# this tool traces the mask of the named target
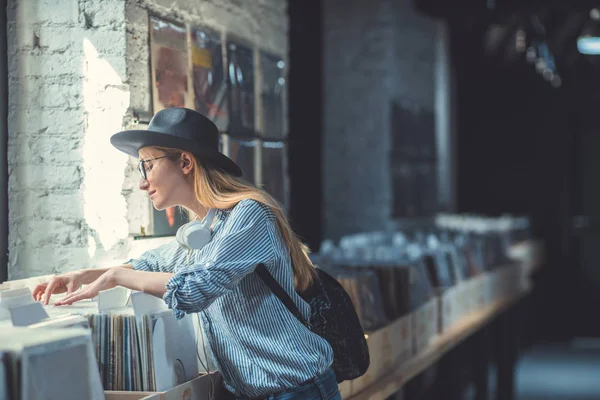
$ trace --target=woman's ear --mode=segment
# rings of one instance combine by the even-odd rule
[[[192,172],[193,168],[193,162],[190,154],[186,152],[183,152],[181,156],[180,163],[182,170],[182,172],[186,175],[190,174]]]

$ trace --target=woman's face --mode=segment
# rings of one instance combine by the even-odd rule
[[[145,169],[146,179],[142,177],[139,185],[140,189],[147,192],[154,206],[158,210],[163,210],[175,206],[188,206],[191,199],[195,198],[193,187],[189,178],[189,160],[185,154],[176,158],[172,157],[165,157],[166,154],[161,150],[148,147],[139,150],[139,159],[144,161],[141,166]]]

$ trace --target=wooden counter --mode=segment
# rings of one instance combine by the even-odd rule
[[[425,351],[399,366],[388,374],[359,393],[352,395],[348,400],[384,400],[401,389],[408,381],[421,373],[434,364],[444,355],[474,333],[490,322],[498,315],[517,302],[525,293],[511,298],[497,301],[463,318],[438,337],[434,339]]]

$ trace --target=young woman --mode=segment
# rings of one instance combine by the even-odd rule
[[[207,244],[200,249],[190,249],[176,241],[145,253],[140,258],[118,267],[77,271],[58,276],[34,289],[34,296],[47,304],[52,293],[68,292],[66,296],[54,304],[60,306],[95,297],[99,291],[120,286],[162,297],[178,319],[186,313],[199,313],[215,362],[224,379],[227,388],[236,399],[341,399],[332,366],[333,352],[327,341],[307,329],[264,284],[253,270],[262,263],[292,298],[307,321],[310,315],[309,305],[296,293],[310,286],[315,276],[306,248],[294,234],[280,205],[264,192],[238,178],[242,173],[236,164],[218,151],[218,130],[211,121],[197,112],[183,108],[169,108],[156,113],[146,131],[133,130],[117,133],[110,140],[117,149],[140,158],[140,189],[147,192],[155,208],[159,210],[174,206],[183,206],[199,218],[215,214]]]

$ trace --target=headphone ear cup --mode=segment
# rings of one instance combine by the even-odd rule
[[[176,235],[176,239],[179,244],[183,247],[189,249],[189,247],[186,240],[185,232],[187,228],[189,223],[183,225],[177,230]]]
[[[202,249],[205,245],[209,243],[211,239],[211,234],[210,230],[201,223],[197,223],[187,229],[185,233],[185,241],[189,248],[194,249]]]
[[[211,241],[212,237],[210,226],[217,210],[211,209],[202,221],[194,220],[183,225],[176,231],[176,240],[181,246],[187,249],[201,249]]]

